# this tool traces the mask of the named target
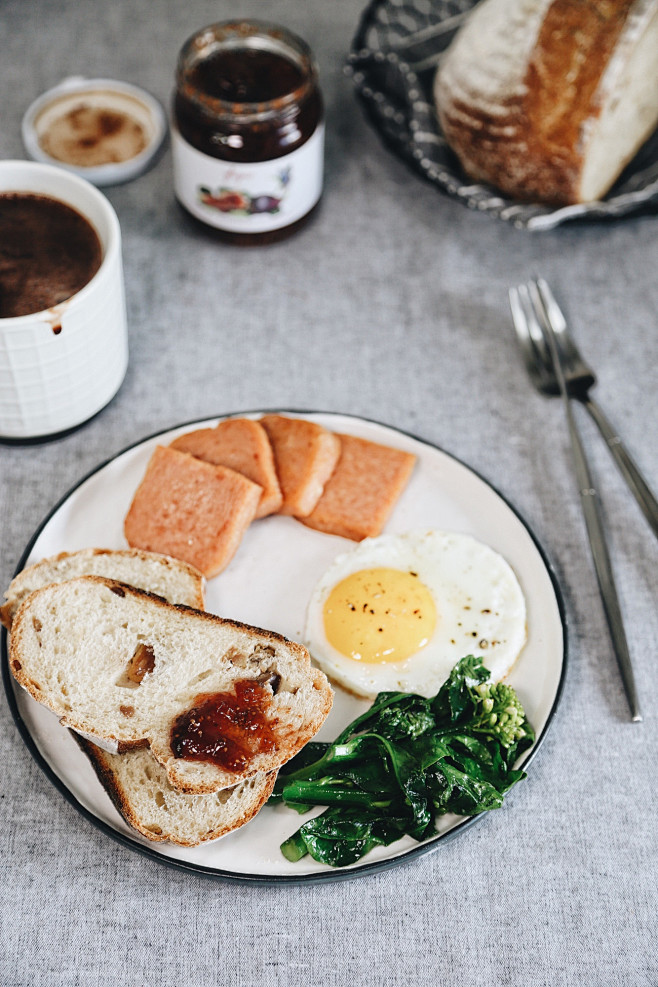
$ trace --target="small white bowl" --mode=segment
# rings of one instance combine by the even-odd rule
[[[40,96],[28,108],[22,120],[22,138],[27,153],[33,160],[61,167],[76,174],[97,186],[105,186],[119,184],[133,179],[147,170],[161,147],[167,132],[166,116],[160,103],[146,91],[127,83],[103,78],[93,79],[70,77]],[[147,144],[138,154],[123,161],[86,166],[54,158],[43,149],[41,142],[43,136],[55,120],[81,104],[83,100],[88,105],[127,114],[139,123],[146,136]]]

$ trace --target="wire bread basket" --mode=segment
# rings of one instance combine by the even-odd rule
[[[547,230],[574,219],[609,219],[658,210],[658,130],[654,133],[602,201],[559,207],[536,203],[522,203],[506,197],[490,186],[473,182],[465,174],[442,134],[434,106],[432,91],[435,73],[443,54],[477,2],[472,0],[372,0],[363,13],[353,40],[346,67],[368,118],[384,142],[414,170],[442,191],[469,206],[528,230]]]

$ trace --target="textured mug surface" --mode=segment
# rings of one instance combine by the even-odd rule
[[[111,204],[93,185],[59,167],[26,161],[0,161],[0,193],[15,192],[49,196],[74,208],[86,218],[97,232],[102,248],[102,261],[99,270],[85,286],[64,302],[40,312],[19,317],[0,319],[0,439],[21,439],[45,437],[79,426],[100,411],[117,392],[124,378],[128,360],[127,329],[119,221]]]

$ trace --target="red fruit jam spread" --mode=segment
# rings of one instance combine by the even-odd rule
[[[272,691],[255,680],[242,680],[235,683],[235,693],[222,692],[197,696],[191,709],[177,717],[171,730],[171,746],[175,756],[181,759],[210,762],[227,771],[236,773],[245,769],[256,754],[269,753],[275,750],[275,736],[273,728],[276,722],[269,719],[267,715],[272,701]]]

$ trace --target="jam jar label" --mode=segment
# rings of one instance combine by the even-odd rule
[[[317,202],[322,192],[324,145],[324,125],[320,123],[310,138],[300,147],[288,154],[269,161],[254,163],[235,163],[212,157],[192,147],[181,135],[176,127],[172,127],[172,147],[175,193],[181,204],[194,216],[209,225],[222,230],[239,233],[260,233],[285,228],[305,216]]]

